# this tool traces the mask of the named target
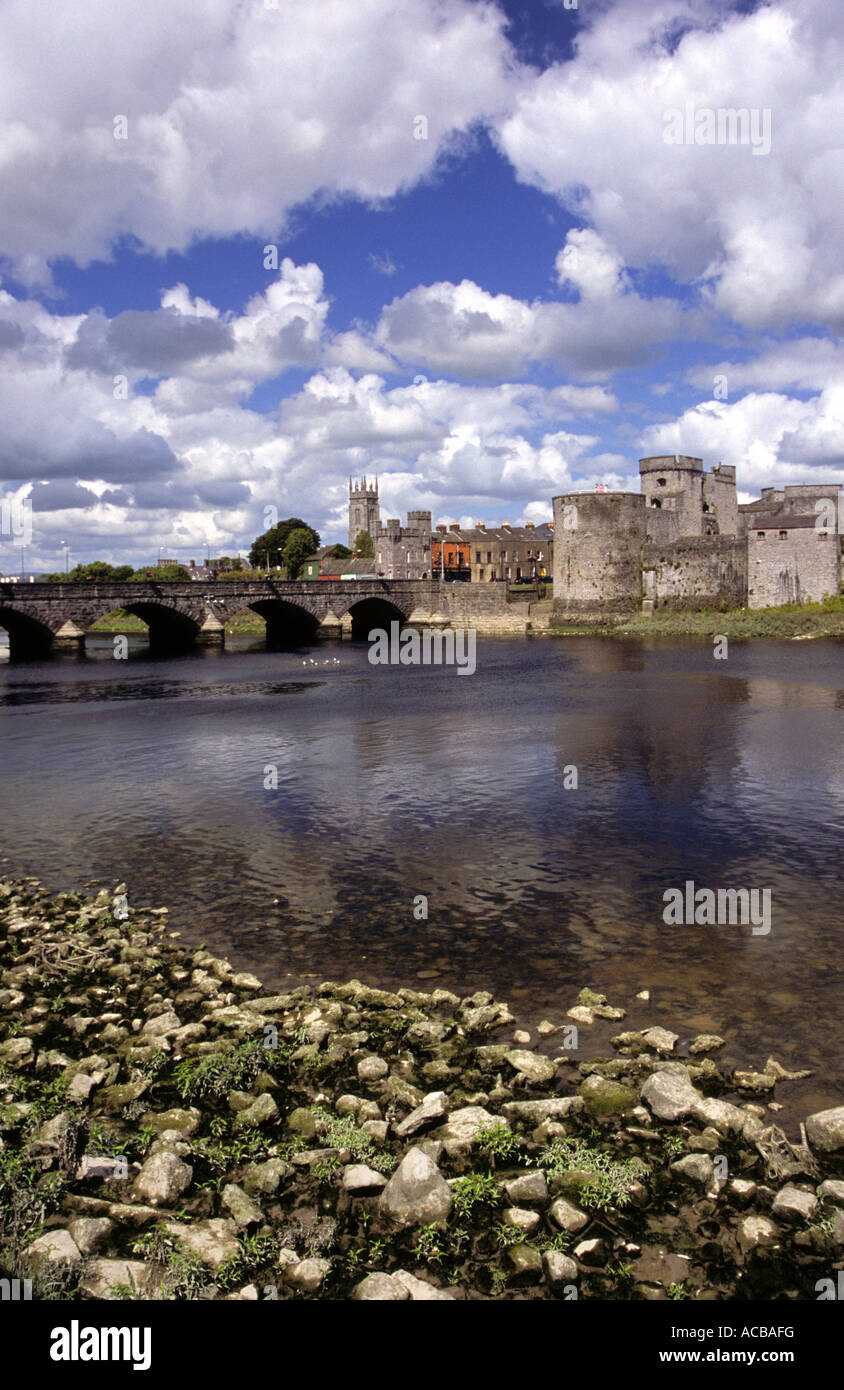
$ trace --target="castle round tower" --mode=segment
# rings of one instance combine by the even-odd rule
[[[642,594],[642,550],[645,540],[645,498],[639,493],[575,493],[554,497],[554,556],[553,567],[555,612],[585,615],[629,611],[639,607]]]
[[[655,539],[669,539],[704,535],[703,463],[701,459],[682,455],[642,457],[639,461],[641,487],[648,513],[659,511],[665,514],[658,519],[651,516],[648,527]]]

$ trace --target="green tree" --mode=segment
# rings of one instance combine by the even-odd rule
[[[337,559],[344,558],[348,558],[353,555],[353,551],[348,547],[338,542],[333,548],[331,552],[332,557]]]
[[[282,560],[287,569],[290,578],[295,579],[305,561],[314,551],[312,540],[314,534],[310,527],[304,527],[293,530],[289,535],[282,552]]]
[[[49,580],[55,582],[81,582],[85,581],[114,582],[122,582],[132,577],[134,568],[130,565],[115,566],[103,561],[96,561],[85,564],[78,564],[67,573],[63,572],[57,572],[48,576]]]
[[[278,523],[256,538],[250,549],[249,556],[250,565],[254,568],[265,568],[283,563],[282,553],[287,542],[292,533],[297,530],[306,530],[310,537],[310,545],[309,554],[318,549],[320,544],[319,534],[302,519],[292,517]]]
[[[362,531],[358,533],[355,541],[354,550],[355,556],[359,558],[370,558],[374,557],[374,548],[371,536],[368,531]]]

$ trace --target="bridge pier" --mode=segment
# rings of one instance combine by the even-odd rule
[[[85,643],[85,631],[69,618],[55,634],[51,645],[52,649],[60,651],[83,652]]]
[[[214,615],[209,613],[199,630],[195,640],[197,646],[225,648],[225,625]]]

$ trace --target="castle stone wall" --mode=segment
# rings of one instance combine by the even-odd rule
[[[841,538],[833,532],[823,533],[811,527],[803,529],[790,528],[785,538],[780,538],[777,530],[767,530],[762,540],[751,530],[747,537],[748,561],[748,607],[756,608],[819,600],[838,595],[841,578]]]
[[[747,546],[733,537],[712,537],[681,539],[668,546],[656,543],[648,543],[643,550],[643,568],[655,577],[644,586],[658,606],[676,609],[704,607],[713,608],[739,607],[745,605],[747,588]]]
[[[554,498],[554,612],[596,614],[629,611],[638,607],[641,600],[641,553],[645,538],[645,499],[640,493],[575,493]]]

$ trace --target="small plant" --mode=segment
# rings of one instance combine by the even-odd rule
[[[445,1252],[441,1243],[441,1236],[436,1223],[432,1223],[419,1229],[416,1240],[411,1248],[413,1253],[419,1260],[424,1262],[439,1263],[444,1259]]]
[[[499,1223],[493,1229],[493,1234],[500,1248],[504,1249],[525,1243],[525,1237],[524,1232],[517,1227]]]
[[[137,1238],[132,1245],[133,1252],[164,1266],[163,1297],[171,1299],[195,1299],[208,1282],[207,1270],[201,1258],[187,1247],[160,1222],[152,1230]]]
[[[478,1133],[477,1140],[479,1148],[488,1155],[493,1165],[498,1161],[512,1161],[517,1160],[521,1153],[521,1144],[519,1138],[500,1122],[494,1125],[482,1128]]]
[[[583,1204],[602,1210],[608,1207],[620,1208],[630,1203],[632,1189],[645,1169],[641,1161],[634,1159],[619,1161],[607,1153],[592,1148],[581,1139],[565,1139],[556,1142],[547,1150],[542,1160],[543,1165],[552,1176],[560,1176],[568,1170],[574,1169],[589,1174],[589,1182],[579,1190],[579,1199]]]
[[[683,1282],[678,1283],[673,1283],[668,1286],[668,1295],[671,1300],[682,1300],[691,1297]]]
[[[468,1217],[478,1207],[493,1207],[499,1202],[500,1196],[496,1182],[490,1174],[473,1173],[459,1179],[453,1186],[454,1210],[458,1217]]]

